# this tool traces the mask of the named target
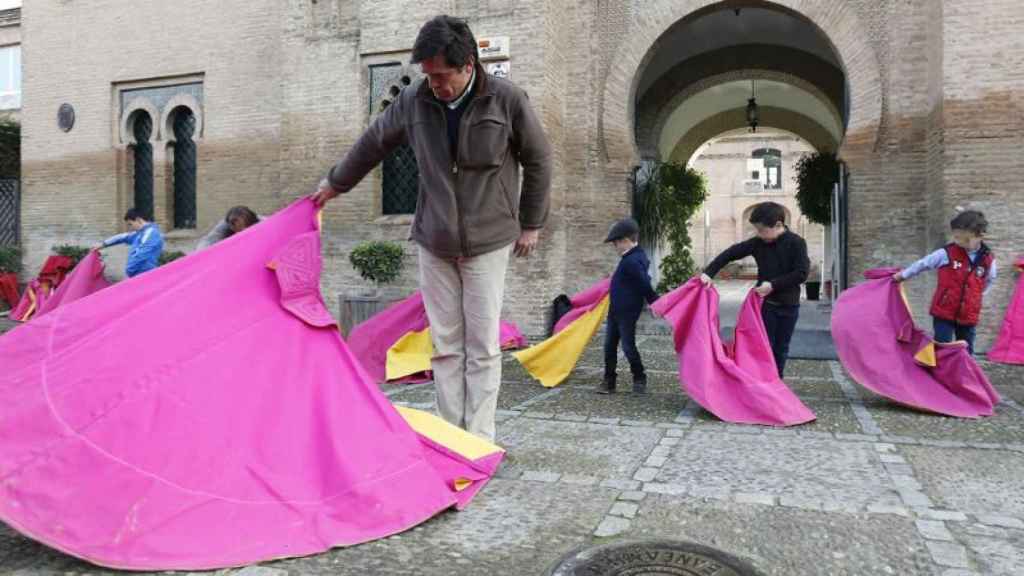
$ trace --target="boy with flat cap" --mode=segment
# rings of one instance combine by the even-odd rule
[[[647,255],[638,244],[639,227],[635,220],[628,218],[615,222],[604,242],[611,242],[622,257],[612,277],[610,287],[610,307],[607,319],[606,336],[604,344],[605,366],[604,379],[596,391],[602,394],[610,394],[616,391],[617,352],[621,340],[623,352],[629,363],[633,379],[633,392],[639,394],[646,394],[646,375],[635,341],[636,325],[645,302],[652,303],[657,299],[648,270],[650,264]]]

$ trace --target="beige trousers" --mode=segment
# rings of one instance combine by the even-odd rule
[[[512,245],[485,254],[469,258],[449,259],[439,258],[424,247],[418,247],[420,286],[429,323],[434,352],[432,364],[439,414],[447,421],[477,435],[493,441],[495,434],[495,414],[501,378],[502,362],[499,335],[505,276]]]

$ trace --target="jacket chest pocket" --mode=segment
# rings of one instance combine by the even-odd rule
[[[468,132],[460,137],[460,146],[465,146],[464,150],[460,149],[460,159],[463,166],[469,168],[499,167],[503,163],[509,147],[509,127],[505,118],[495,115],[486,115],[473,119],[464,129]]]

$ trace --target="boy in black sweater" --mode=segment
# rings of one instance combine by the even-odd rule
[[[758,274],[756,292],[765,299],[762,311],[762,315],[780,378],[783,374],[791,339],[799,316],[800,286],[807,279],[810,265],[805,240],[788,229],[785,224],[785,209],[775,202],[764,202],[755,206],[749,220],[758,233],[755,237],[736,244],[725,250],[708,265],[700,278],[705,285],[728,263],[752,255],[758,265]]]

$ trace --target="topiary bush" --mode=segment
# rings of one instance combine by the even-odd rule
[[[168,263],[183,257],[187,255],[181,251],[163,251],[158,260],[158,265],[162,266]]]
[[[835,153],[826,151],[810,153],[803,155],[796,165],[794,179],[797,184],[796,199],[801,212],[812,222],[826,226],[831,225],[831,206],[833,187],[838,182],[839,168],[839,163]]]
[[[61,256],[66,256],[72,260],[73,265],[77,265],[92,249],[89,247],[77,245],[64,244],[51,247],[54,254]]]
[[[349,259],[353,266],[360,274],[362,278],[370,280],[378,284],[385,284],[393,281],[400,276],[403,266],[404,252],[402,246],[394,242],[386,241],[368,241],[358,245],[351,251]]]

